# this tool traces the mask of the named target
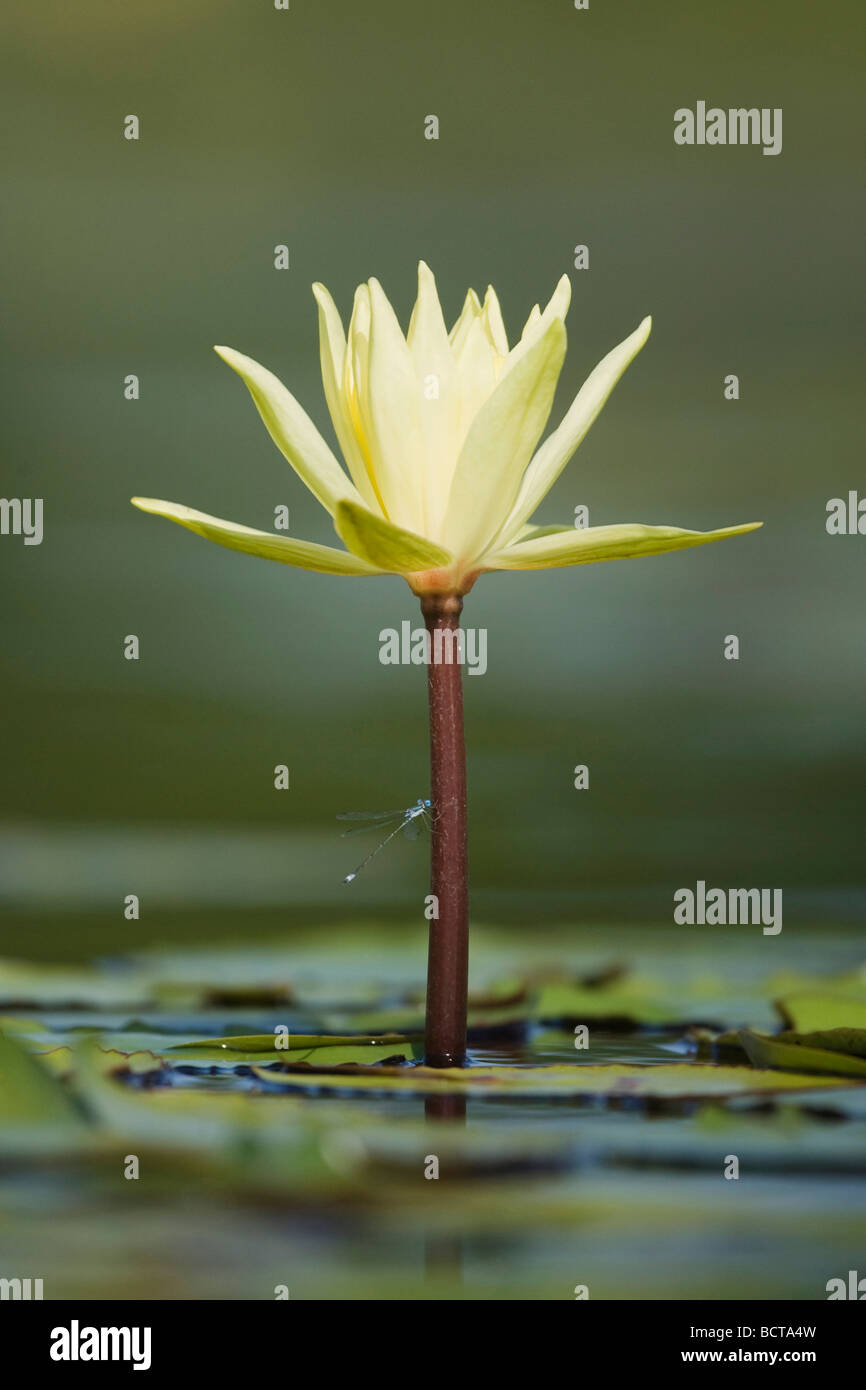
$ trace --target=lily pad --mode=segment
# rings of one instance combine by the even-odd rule
[[[810,1033],[841,1028],[866,1029],[866,996],[863,992],[851,993],[805,991],[786,995],[775,1000],[775,1005],[789,1029],[802,1033]]]
[[[825,1073],[841,1077],[854,1077],[866,1079],[866,1058],[812,1046],[800,1040],[803,1035],[785,1034],[773,1037],[742,1030],[739,1036],[750,1060],[757,1067],[778,1068],[785,1071]]]
[[[7,1009],[18,1008],[111,1008],[136,1007],[147,1002],[150,992],[147,981],[133,972],[112,972],[74,967],[37,965],[16,960],[0,959],[0,1007]]]
[[[102,1074],[108,1075],[121,1070],[131,1075],[142,1075],[167,1069],[167,1064],[153,1051],[138,1051],[130,1052],[93,1045],[91,1066]],[[33,1052],[40,1064],[54,1075],[74,1082],[82,1047],[63,1045],[44,1051]]]
[[[827,1078],[818,1081],[811,1075],[790,1075],[768,1070],[695,1064],[661,1064],[648,1067],[627,1065],[523,1067],[504,1066],[438,1069],[421,1066],[403,1068],[354,1066],[328,1070],[281,1072],[253,1067],[254,1074],[268,1086],[289,1089],[317,1089],[374,1090],[429,1094],[452,1091],[463,1095],[533,1097],[601,1097],[611,1100],[633,1099],[706,1099],[844,1086],[844,1081]]]
[[[271,1034],[196,1040],[173,1044],[165,1050],[167,1057],[183,1054],[186,1060],[222,1060],[230,1063],[245,1060],[261,1061],[264,1054],[274,1060],[291,1064],[340,1065],[348,1063],[374,1064],[380,1059],[420,1060],[423,1055],[423,1038],[419,1035],[410,1038],[400,1034],[385,1034],[373,1036],[288,1035],[289,1048],[278,1047],[279,1038]]]
[[[17,1025],[16,1035],[23,1046],[44,1059],[56,1070],[69,1070],[73,1049],[86,1037],[102,1052],[127,1056],[144,1054],[166,1059],[176,1065],[220,1065],[230,1068],[271,1060],[296,1064],[314,1060],[322,1064],[337,1065],[348,1062],[370,1063],[380,1060],[422,1060],[424,1039],[421,1034],[327,1035],[294,1033],[284,1034],[225,1035],[210,1038],[151,1032],[133,1028],[121,1031],[98,1030],[51,1032],[42,1025]],[[280,1040],[288,1041],[289,1047],[278,1046]]]
[[[532,1017],[543,1022],[565,1021],[584,1022],[607,1020],[639,1025],[669,1023],[683,1017],[683,1008],[672,1007],[660,997],[653,982],[635,978],[589,987],[580,982],[552,979],[542,983],[532,1004]]]
[[[0,1119],[4,1145],[14,1138],[18,1126],[30,1131],[35,1127],[61,1135],[64,1131],[83,1129],[85,1121],[74,1100],[60,1081],[6,1034],[0,1033]]]
[[[796,1043],[801,1046],[812,1047],[866,1059],[866,1028],[840,1027],[808,1033],[789,1031],[777,1035],[780,1041]]]

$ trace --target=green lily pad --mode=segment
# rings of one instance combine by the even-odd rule
[[[16,960],[0,959],[0,1008],[112,1008],[137,1007],[147,1002],[150,993],[146,979],[135,973],[111,973],[94,969],[39,965]]]
[[[542,983],[532,1004],[532,1017],[543,1022],[563,1020],[578,1022],[609,1020],[638,1024],[662,1024],[671,1022],[683,1017],[683,1008],[672,1007],[659,997],[652,982],[635,979],[589,988],[584,984],[567,980],[549,980]]]
[[[523,1067],[503,1066],[438,1069],[421,1066],[403,1068],[354,1066],[330,1070],[280,1072],[253,1067],[254,1074],[269,1085],[289,1089],[330,1089],[395,1091],[430,1094],[445,1092],[482,1096],[553,1097],[599,1096],[609,1099],[688,1099],[719,1098],[839,1086],[845,1083],[827,1077],[818,1082],[810,1075],[785,1076],[772,1070],[692,1064],[662,1064],[651,1066],[619,1065],[555,1065],[547,1067]]]
[[[778,1035],[778,1040],[866,1059],[866,1029],[850,1027],[839,1027],[807,1033],[788,1031]]]
[[[165,1049],[165,1055],[171,1058],[176,1054],[190,1054],[189,1060],[221,1060],[229,1063],[250,1060],[261,1062],[263,1054],[272,1059],[294,1065],[307,1062],[318,1065],[341,1065],[347,1063],[375,1064],[377,1051],[382,1059],[420,1060],[423,1055],[423,1038],[419,1035],[410,1038],[400,1034],[384,1034],[374,1036],[288,1035],[289,1048],[278,1047],[279,1038],[272,1034],[216,1038],[175,1043]]]
[[[152,1050],[132,1052],[94,1045],[92,1049],[92,1066],[102,1074],[110,1074],[120,1070],[136,1075],[159,1071],[167,1066],[164,1060]],[[53,1075],[74,1081],[77,1073],[77,1063],[81,1053],[80,1047],[74,1048],[67,1044],[47,1051],[38,1051],[33,1054]]]
[[[84,1128],[85,1122],[72,1097],[59,1080],[16,1042],[4,1034],[0,1034],[0,1118],[4,1140],[13,1134],[16,1126],[48,1128],[57,1131]]]
[[[178,1066],[202,1066],[243,1067],[272,1060],[290,1064],[341,1065],[347,1063],[372,1064],[381,1060],[418,1061],[423,1057],[423,1039],[418,1035],[341,1036],[289,1034],[290,1048],[277,1048],[275,1034],[229,1036],[217,1038],[187,1039],[179,1041],[177,1034],[159,1034],[129,1030],[125,1032],[91,1032],[85,1036],[94,1046],[94,1056],[113,1058],[113,1066],[132,1058],[150,1057],[156,1065],[161,1061]],[[19,1034],[19,1041],[54,1071],[65,1075],[73,1069],[77,1046],[82,1040],[81,1035],[63,1035],[35,1040]]]
[[[742,1029],[739,1036],[753,1066],[776,1068],[787,1071],[825,1073],[839,1076],[866,1078],[866,1058],[816,1047],[800,1041],[801,1035],[784,1034],[772,1037]]]
[[[841,1028],[866,1029],[866,996],[863,992],[851,993],[806,991],[798,993],[791,993],[777,999],[775,1005],[789,1029],[802,1033],[810,1033]]]

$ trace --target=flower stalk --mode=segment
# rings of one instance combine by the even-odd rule
[[[462,598],[454,594],[425,594],[420,602],[429,638],[428,682],[431,760],[431,798],[433,805],[431,859],[431,892],[434,901],[429,933],[425,1043],[425,1063],[434,1067],[462,1066],[465,1062],[468,978],[468,876],[466,776],[462,683],[462,675],[457,648]]]

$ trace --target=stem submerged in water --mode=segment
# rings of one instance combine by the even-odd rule
[[[461,666],[458,661],[457,636],[463,599],[456,595],[429,594],[422,597],[421,606],[430,640],[428,674],[431,756],[432,843],[431,856],[431,888],[439,914],[430,921],[425,1042],[425,1063],[434,1067],[462,1066],[465,1061],[468,975],[468,871],[466,811],[466,778]]]

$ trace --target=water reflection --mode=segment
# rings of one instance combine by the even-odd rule
[[[425,1278],[441,1285],[447,1284],[460,1287],[463,1281],[463,1243],[460,1237],[436,1231],[436,1222],[431,1220],[425,1236]],[[444,1124],[465,1126],[467,1117],[467,1097],[446,1093],[425,1096],[424,1109],[425,1119],[431,1127]],[[431,1148],[434,1152],[426,1158],[425,1163],[435,1156],[435,1135],[431,1135]]]

